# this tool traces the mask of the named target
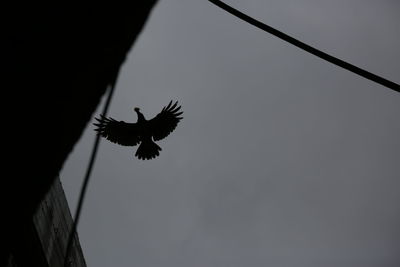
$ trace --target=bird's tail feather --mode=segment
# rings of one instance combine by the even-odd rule
[[[155,157],[159,156],[159,151],[163,150],[154,142],[150,139],[146,139],[148,140],[143,140],[137,150],[135,156],[142,160],[155,158]]]

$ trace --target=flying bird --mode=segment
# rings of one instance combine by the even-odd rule
[[[160,113],[150,120],[146,120],[138,107],[133,108],[138,118],[136,123],[127,123],[123,121],[118,121],[110,117],[107,117],[100,115],[100,118],[95,118],[98,123],[93,123],[96,127],[97,134],[114,143],[125,146],[135,146],[140,144],[135,154],[136,157],[143,160],[147,159],[152,159],[158,156],[160,151],[163,150],[153,141],[158,141],[163,139],[169,135],[177,126],[178,122],[184,117],[180,117],[183,113],[177,101],[172,105],[172,100],[168,105],[164,107]]]

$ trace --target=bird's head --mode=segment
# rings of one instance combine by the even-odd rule
[[[136,107],[135,106],[134,111],[138,113],[140,110],[140,108]]]

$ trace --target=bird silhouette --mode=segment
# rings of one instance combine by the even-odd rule
[[[144,116],[136,106],[134,109],[138,118],[136,123],[127,123],[123,121],[118,121],[110,117],[106,117],[100,114],[100,118],[95,118],[98,123],[93,123],[96,127],[97,134],[114,143],[125,146],[135,146],[140,144],[135,154],[139,159],[146,160],[152,159],[158,156],[160,151],[163,150],[153,141],[158,141],[166,137],[176,128],[178,123],[183,117],[179,117],[183,112],[178,112],[181,108],[176,101],[173,105],[171,101],[168,105],[164,107],[160,113],[150,120],[146,120]]]

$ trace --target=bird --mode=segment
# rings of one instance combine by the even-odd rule
[[[137,114],[137,123],[129,123],[122,121],[118,121],[110,117],[106,117],[101,114],[99,118],[95,118],[98,123],[94,123],[95,129],[98,135],[116,144],[124,146],[134,146],[139,145],[136,151],[135,155],[138,159],[145,160],[149,160],[158,157],[162,148],[154,142],[166,138],[170,133],[174,131],[178,123],[183,119],[182,115],[184,111],[180,111],[181,107],[177,100],[173,105],[171,100],[168,105],[164,107],[160,113],[150,120],[146,120],[143,114],[140,112],[140,108],[136,107],[133,109]]]

